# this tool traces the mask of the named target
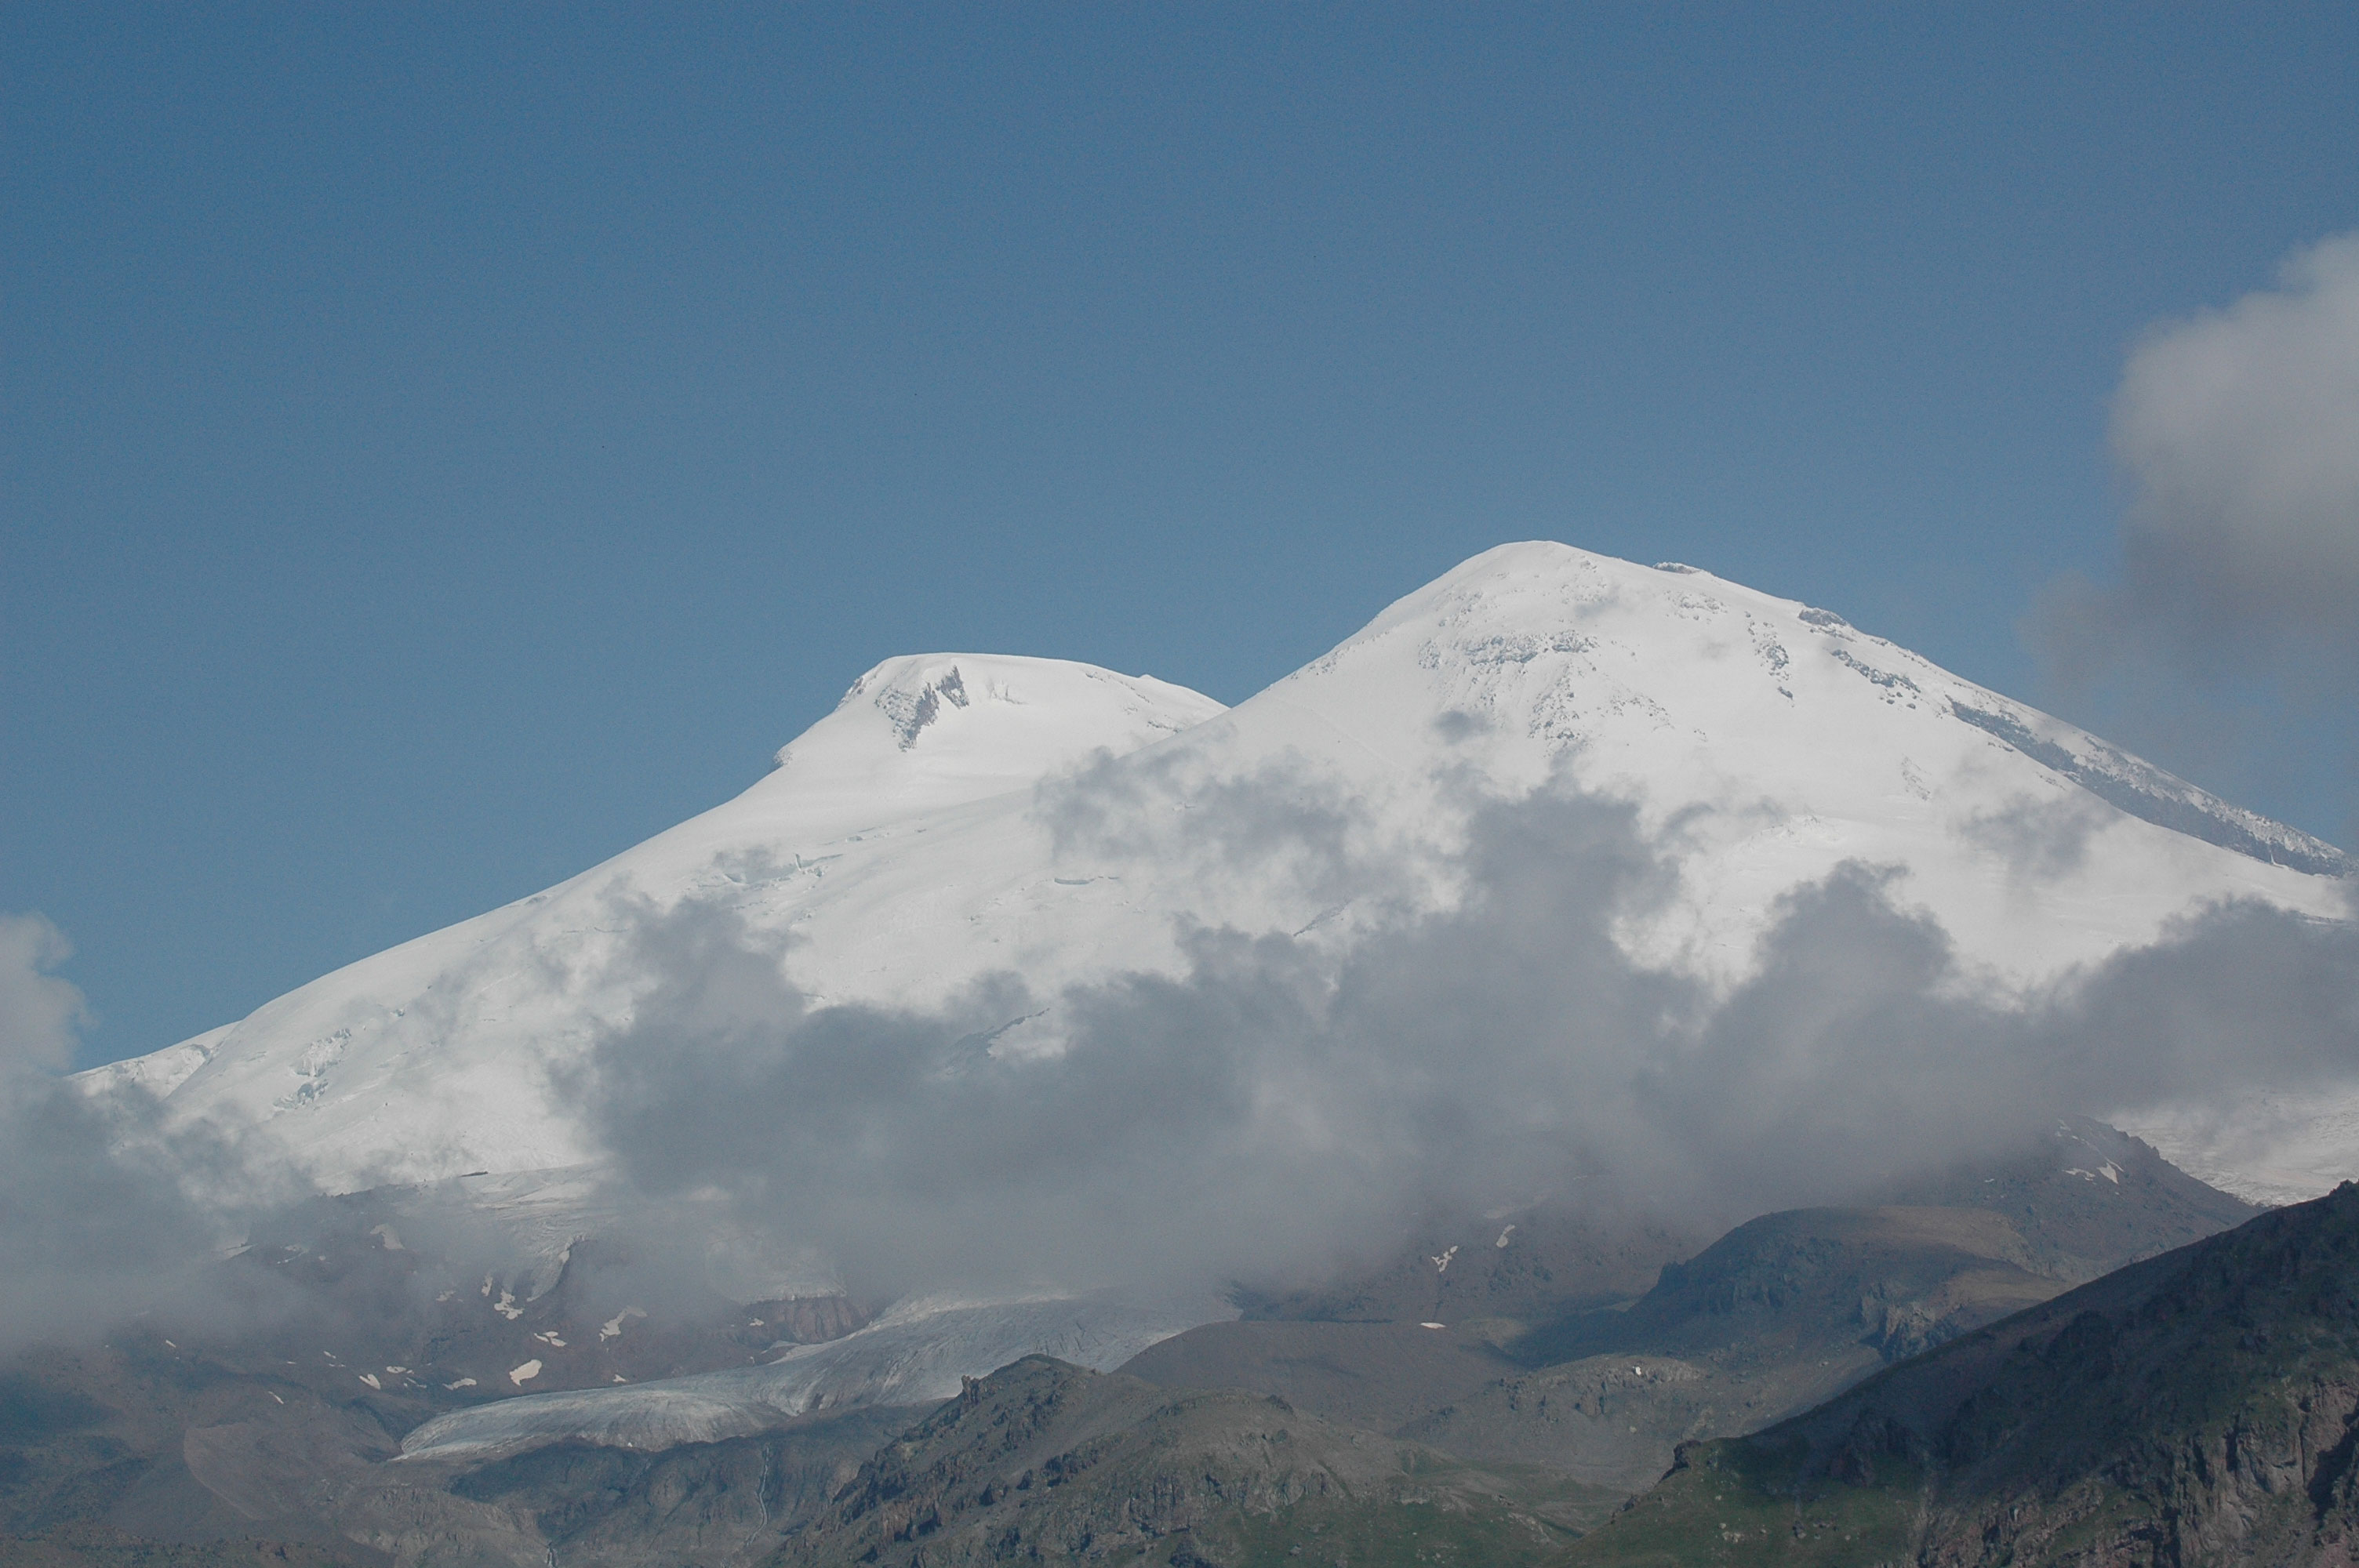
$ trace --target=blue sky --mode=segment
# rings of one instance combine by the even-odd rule
[[[202,7],[14,6],[0,14],[0,910],[39,910],[74,941],[88,1062],[158,1048],[377,948],[538,889],[734,793],[868,665],[894,652],[974,648],[1081,658],[1240,698],[1336,642],[1388,601],[1492,543],[1543,535],[1648,561],[1672,557],[1835,610],[1975,679],[2074,716],[2255,806],[2348,842],[2352,691],[2312,662],[2228,661],[2189,705],[2181,660],[2079,687],[2041,664],[2019,627],[2071,573],[2110,592],[2133,491],[2108,455],[2108,404],[2143,333],[2273,286],[2285,258],[2359,222],[2359,9],[2268,7]]]

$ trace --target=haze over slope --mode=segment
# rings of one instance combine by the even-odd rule
[[[1008,1214],[1061,1215],[1076,1242],[1103,1240],[1197,1181],[1212,1149],[1243,1179],[1287,1175],[1312,1228],[1341,1236],[1378,1203],[1512,1202],[1604,1170],[1683,1202],[1810,1199],[1862,1171],[2066,1111],[2180,1107],[2165,1151],[2223,1184],[2267,1195],[2338,1175],[2332,1157],[2241,1152],[2217,1111],[2250,1085],[2282,1089],[2320,1127],[2319,1087],[2352,1069],[2345,857],[1813,610],[1697,573],[1531,543],[1493,549],[1392,606],[1351,640],[1233,710],[1166,683],[1049,661],[954,654],[895,659],[868,673],[745,794],[552,890],[335,972],[224,1028],[85,1080],[158,1089],[173,1116],[251,1132],[329,1189],[595,1163],[657,1191],[722,1190],[794,1218],[833,1255],[890,1229],[897,1268]],[[1265,1237],[1229,1259],[1211,1238],[1180,1252],[1231,1269],[1287,1249]],[[1140,1206],[1084,1194],[1126,1185]],[[1019,1264],[1060,1272],[1054,1248]]]

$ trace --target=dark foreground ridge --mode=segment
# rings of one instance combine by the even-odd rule
[[[1173,1391],[1119,1373],[1101,1374],[1035,1355],[967,1385],[964,1393],[878,1453],[819,1519],[774,1559],[775,1568],[821,1568],[859,1563],[931,1568],[1046,1561],[1191,1565],[1297,1563],[1524,1564],[1553,1556],[1572,1532],[1548,1516],[1560,1499],[1420,1445],[1329,1423],[1274,1398],[1234,1391]]]
[[[2326,1197],[2260,1217],[2235,1230],[2130,1267],[1889,1369],[1818,1409],[1754,1436],[1688,1444],[1664,1482],[1564,1556],[1565,1568],[1647,1564],[2032,1564],[2328,1565],[2359,1561],[2359,1185],[2346,1184]]]

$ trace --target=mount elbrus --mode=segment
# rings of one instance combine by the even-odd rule
[[[151,1323],[1,1387],[0,1526],[61,1553],[137,1541],[265,1539],[342,1562],[992,1562],[1007,1543],[1046,1557],[1276,1563],[1311,1550],[1357,1560],[1541,1561],[1664,1470],[1679,1443],[1748,1433],[2089,1280],[2359,1174],[2359,1096],[2321,1070],[2292,1087],[2244,1074],[2249,1041],[2189,1037],[2167,974],[2226,910],[2309,931],[2347,929],[2349,859],[1820,611],[1694,572],[1534,543],[1495,548],[1394,605],[1336,649],[1232,709],[1168,683],[1053,660],[936,654],[878,665],[742,795],[540,894],[363,960],[190,1041],[82,1076],[90,1096],[139,1098],[313,1193],[221,1267],[266,1313],[199,1341]],[[2114,1056],[2062,1063],[2095,998],[2124,1012]],[[1983,1147],[1976,1115],[2027,1135]]]
[[[1186,816],[1237,784],[1281,776],[1353,806],[1340,831],[1406,870],[1381,891],[1389,904],[1447,903],[1471,804],[1562,784],[1633,803],[1644,831],[1677,842],[1677,885],[1621,934],[1643,959],[1723,984],[1744,972],[1779,898],[1850,861],[1897,870],[1892,896],[1935,917],[1969,963],[2027,983],[2143,941],[2207,903],[2245,897],[2327,917],[2345,914],[2341,850],[2216,798],[2051,718],[1966,682],[1830,614],[1679,567],[1644,568],[1549,543],[1495,547],[1396,603],[1347,642],[1231,710],[1184,687],[1064,662],[966,654],[898,657],[870,670],[745,794],[545,892],[344,968],[189,1042],[88,1075],[92,1089],[135,1084],[163,1096],[174,1114],[256,1133],[324,1190],[582,1169],[603,1152],[563,1085],[595,1037],[634,1009],[633,928],[691,901],[785,938],[784,977],[811,1000],[928,1008],[995,973],[1017,972],[1043,1011],[998,1022],[994,1052],[1053,1052],[1064,1034],[1058,998],[1071,987],[1125,974],[1181,972],[1189,929],[1300,934],[1346,945],[1383,914],[1274,851],[1218,865]],[[2164,1152],[2197,1173],[2254,1197],[2310,1196],[2348,1173],[2333,1110],[2313,1107],[2261,1149],[2217,1117],[2163,1131]]]

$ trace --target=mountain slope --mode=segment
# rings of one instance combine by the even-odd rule
[[[602,1153],[563,1084],[598,1033],[629,1018],[647,984],[632,940],[660,916],[693,903],[786,941],[786,977],[811,999],[929,1008],[990,974],[1016,975],[1041,1004],[992,1035],[995,1051],[1055,1052],[1063,1035],[1056,997],[1068,985],[1182,968],[1186,927],[1300,934],[1346,946],[1386,913],[1451,903],[1469,805],[1555,783],[1634,801],[1643,827],[1677,848],[1677,887],[1623,935],[1636,957],[1725,983],[1744,973],[1781,896],[1850,860],[1897,867],[1893,896],[1938,918],[1970,963],[2020,983],[2142,941],[2207,901],[2247,897],[2327,916],[2343,911],[2339,850],[2239,809],[1822,612],[1681,568],[1644,568],[1550,544],[1495,548],[1392,606],[1353,638],[1232,711],[1168,684],[1050,661],[962,654],[895,659],[870,672],[746,794],[554,889],[335,972],[219,1031],[88,1078],[93,1090],[136,1083],[166,1094],[176,1114],[254,1130],[328,1189],[576,1165]],[[1212,809],[1259,788],[1284,792],[1299,810],[1257,850]],[[1341,861],[1388,868],[1381,891],[1337,879]]]
[[[2020,1157],[1957,1172],[1894,1195],[1901,1206],[1790,1211],[1755,1217],[1681,1261],[1669,1261],[1644,1294],[1599,1308],[1577,1271],[1566,1271],[1559,1299],[1516,1320],[1472,1314],[1446,1324],[1251,1320],[1202,1325],[1145,1350],[1121,1370],[1169,1386],[1237,1387],[1276,1396],[1324,1417],[1425,1443],[1480,1464],[1538,1465],[1630,1492],[1658,1477],[1681,1441],[1746,1432],[1808,1408],[1889,1364],[2121,1266],[2243,1223],[2256,1211],[2174,1171],[2150,1149],[2104,1126],[2074,1119]],[[1419,1260],[1430,1279],[1457,1273],[1461,1261],[1440,1248]],[[1525,1243],[1511,1227],[1501,1249],[1469,1237],[1464,1251],[1507,1255]],[[1365,1298],[1339,1292],[1331,1298],[1355,1317]],[[1484,1306],[1497,1299],[1479,1290],[1459,1300]]]
[[[1565,1559],[1570,1564],[1706,1563],[2348,1563],[2359,1551],[2359,1191],[2347,1184],[2324,1198],[2267,1214],[2232,1232],[2124,1270],[1892,1369],[1824,1406],[1761,1434],[1690,1449],[1661,1485]]]
[[[1563,1538],[1502,1481],[1426,1449],[1329,1423],[1276,1400],[1235,1392],[1173,1390],[1033,1356],[967,1385],[962,1396],[877,1453],[828,1509],[778,1553],[777,1568],[859,1563],[952,1565],[1033,1560],[1273,1564],[1300,1559],[1307,1544],[1329,1559],[1506,1564],[1536,1561]]]
[[[909,937],[939,938],[920,912],[980,881],[985,901],[1055,896],[1019,807],[1035,781],[1183,730],[1221,711],[1219,704],[1180,687],[1060,661],[948,654],[889,659],[857,680],[836,710],[779,752],[775,770],[739,796],[550,890],[349,966],[269,1003],[246,1019],[152,1055],[83,1075],[93,1089],[131,1083],[165,1094],[177,1114],[257,1130],[328,1190],[576,1166],[600,1154],[553,1082],[602,1025],[630,1016],[636,981],[625,958],[632,925],[688,898],[726,902],[765,929],[821,924],[803,943],[821,962],[815,989],[863,989],[921,1001],[940,989]],[[991,809],[1014,791],[1018,811]]]

